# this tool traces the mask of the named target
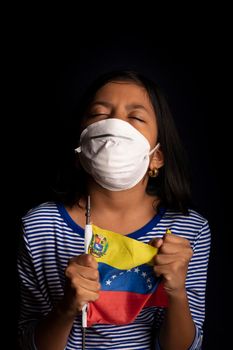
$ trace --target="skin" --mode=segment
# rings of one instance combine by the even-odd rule
[[[160,342],[163,350],[187,350],[195,337],[195,327],[190,313],[185,286],[185,281],[189,262],[192,256],[192,250],[188,240],[171,234],[161,239],[154,240],[150,243],[160,249],[154,260],[154,269],[156,276],[163,276],[164,286],[168,294],[169,305],[159,334]],[[81,311],[83,306],[87,303],[98,299],[100,288],[98,266],[93,256],[84,254],[71,259],[67,267],[65,273],[67,281],[63,299],[59,303],[37,327],[35,340],[38,350],[59,350],[64,348],[75,318]],[[94,223],[98,226],[123,234],[128,234],[144,226],[156,213],[156,207],[159,202],[159,198],[150,196],[145,192],[148,180],[148,173],[142,180],[135,186],[128,190],[113,192],[103,188],[91,178],[88,179],[88,186],[91,199],[92,211],[91,216]],[[84,122],[83,127],[105,118],[118,118],[128,122],[145,136],[153,149],[157,143],[158,132],[155,113],[145,89],[138,85],[126,82],[113,82],[105,85],[98,91],[88,111],[88,118]],[[81,199],[80,204],[67,208],[70,215],[76,223],[83,227],[85,226],[85,199]],[[159,150],[151,155],[149,169],[160,168],[164,165],[163,153]]]

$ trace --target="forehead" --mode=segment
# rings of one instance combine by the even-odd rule
[[[138,84],[133,82],[117,81],[106,83],[106,84],[99,89],[95,95],[93,102],[104,100],[113,103],[119,102],[128,104],[129,103],[141,104],[146,106],[154,110],[150,99],[148,93],[144,87]]]

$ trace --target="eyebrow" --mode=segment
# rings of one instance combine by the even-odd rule
[[[148,113],[149,113],[148,109],[143,105],[135,103],[130,104],[126,105],[126,110],[128,111],[134,109],[140,109],[144,110]],[[111,103],[106,101],[96,101],[92,103],[90,107],[94,107],[96,105],[100,105],[104,106],[108,108],[111,108],[115,106]]]

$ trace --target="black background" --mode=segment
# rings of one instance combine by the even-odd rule
[[[230,305],[230,236],[232,232],[229,224],[230,210],[226,203],[231,191],[231,167],[232,157],[229,152],[231,134],[230,121],[232,113],[229,104],[230,93],[228,87],[230,66],[228,46],[205,45],[158,47],[148,39],[130,37],[130,40],[116,41],[84,46],[78,44],[74,60],[61,60],[58,56],[51,58],[46,56],[46,51],[41,54],[26,57],[17,64],[13,84],[16,90],[14,101],[14,118],[9,118],[10,130],[15,130],[15,135],[10,133],[7,146],[10,150],[10,169],[9,179],[13,192],[10,209],[14,234],[10,239],[16,255],[17,251],[19,223],[20,217],[31,207],[52,197],[51,187],[56,176],[57,169],[65,164],[65,160],[72,150],[74,132],[71,128],[70,113],[76,100],[92,80],[101,72],[125,66],[137,69],[155,80],[165,93],[182,139],[189,157],[192,174],[193,198],[199,212],[208,219],[212,233],[212,243],[209,267],[206,301],[206,319],[204,327],[204,350],[215,349],[224,349],[223,341],[227,343],[229,336],[226,318]],[[14,329],[16,330],[18,303],[18,292],[16,283],[13,312],[15,316]],[[15,258],[12,263],[16,281]]]

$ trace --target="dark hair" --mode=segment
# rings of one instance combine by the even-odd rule
[[[158,141],[161,145],[161,149],[164,155],[165,163],[163,167],[159,170],[159,175],[155,178],[149,178],[147,189],[147,193],[151,195],[157,195],[161,201],[160,205],[187,214],[191,200],[189,174],[187,164],[186,155],[183,148],[171,113],[165,98],[156,84],[146,77],[137,72],[133,71],[121,70],[123,71],[114,71],[103,75],[96,79],[93,84],[89,87],[81,100],[74,109],[73,114],[73,119],[77,124],[75,129],[80,131],[75,140],[78,140],[81,132],[81,125],[86,112],[95,95],[100,88],[111,81],[129,81],[144,87],[147,92],[155,111],[158,127]],[[64,193],[63,201],[71,204],[75,202],[83,195],[87,195],[86,182],[86,174],[81,167],[77,169],[73,169],[73,182],[70,178],[70,189]]]

